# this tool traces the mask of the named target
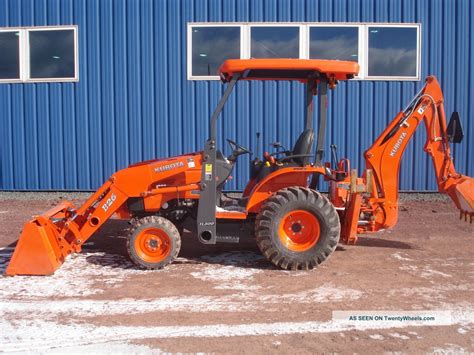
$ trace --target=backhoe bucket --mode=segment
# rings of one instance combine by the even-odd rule
[[[73,207],[70,202],[64,202],[42,215],[36,217],[32,220],[26,223],[21,234],[9,264],[6,270],[6,275],[51,275],[61,266],[64,261],[66,256],[72,252],[72,249],[68,243],[61,242],[64,227],[60,227],[56,223],[62,219],[69,209]]]
[[[448,191],[449,194],[457,206],[460,210],[460,218],[472,223],[474,216],[474,178],[465,176],[463,178],[454,184]]]

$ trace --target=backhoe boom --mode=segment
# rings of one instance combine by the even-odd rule
[[[366,174],[358,181],[353,181],[351,185],[361,183],[366,186],[372,184],[374,188],[362,191],[352,188],[352,193],[346,195],[346,227],[343,231],[343,240],[356,242],[356,233],[371,232],[386,228],[392,228],[398,221],[398,199],[400,164],[406,147],[413,136],[420,123],[424,121],[427,133],[424,150],[431,156],[436,177],[439,192],[448,194],[460,211],[465,220],[472,222],[474,215],[474,179],[458,173],[455,168],[449,145],[450,137],[448,133],[444,107],[444,100],[442,91],[438,82],[435,77],[431,76],[426,79],[425,85],[406,108],[397,115],[372,145],[365,153],[366,168],[371,174]],[[368,193],[361,200],[360,206],[354,206],[355,195],[359,195],[364,192]],[[341,191],[343,184],[335,183],[336,196],[345,196]],[[353,214],[353,208],[360,209],[360,214]],[[345,182],[350,182],[348,177]]]

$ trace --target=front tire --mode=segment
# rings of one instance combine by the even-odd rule
[[[183,237],[184,229],[184,225],[183,227],[184,221],[184,219],[179,221],[175,221],[170,219],[168,219],[169,221],[174,224],[178,231],[181,237],[182,235]],[[145,217],[139,218],[141,217],[136,216],[129,221],[129,224],[132,225],[132,228],[136,228],[140,220]],[[168,218],[164,217],[165,218],[167,219]],[[158,216],[161,217],[163,216]]]
[[[256,219],[256,236],[257,244],[263,255],[275,265],[288,270],[308,270],[316,267],[328,258],[336,248],[340,237],[340,221],[336,210],[329,200],[318,192],[308,188],[296,187],[291,187],[276,192],[264,203]]]
[[[148,216],[137,220],[133,225],[134,227],[131,232],[127,241],[127,249],[130,259],[139,267],[145,269],[161,269],[173,261],[177,257],[180,250],[181,242],[180,233],[174,224],[166,218],[157,216]]]

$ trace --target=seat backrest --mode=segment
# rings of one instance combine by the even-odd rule
[[[291,155],[310,154],[311,152],[314,139],[314,131],[311,129],[307,129],[302,132],[297,140],[294,145]],[[310,157],[299,157],[291,159],[296,163],[301,166],[305,165],[309,158]]]

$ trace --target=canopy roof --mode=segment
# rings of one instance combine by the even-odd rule
[[[224,62],[219,69],[219,74],[223,81],[229,82],[236,73],[243,73],[241,79],[246,80],[295,80],[307,83],[308,77],[313,77],[318,75],[337,80],[347,80],[352,78],[359,73],[359,63],[348,61],[309,59],[229,59]]]

